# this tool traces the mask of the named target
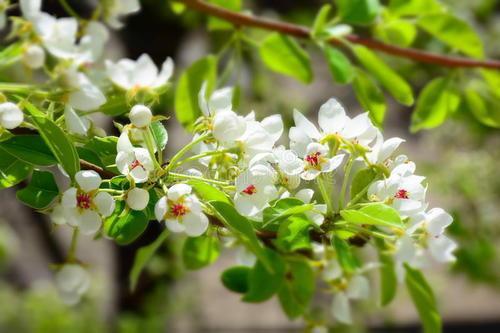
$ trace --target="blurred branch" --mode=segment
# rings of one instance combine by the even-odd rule
[[[375,50],[395,56],[411,59],[415,61],[447,67],[472,67],[500,69],[500,61],[494,60],[477,60],[463,57],[449,56],[434,53],[412,48],[406,48],[388,44],[369,38],[362,37],[354,34],[349,34],[345,38],[352,43],[363,45]],[[257,28],[279,32],[288,35],[300,38],[310,38],[311,34],[310,29],[304,26],[263,18],[252,15],[236,12],[214,5],[202,0],[172,0],[180,2],[192,9],[227,21],[237,26],[244,26]],[[337,38],[332,38],[328,41],[332,44],[337,45],[343,43]]]

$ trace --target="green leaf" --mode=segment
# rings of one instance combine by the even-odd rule
[[[33,169],[31,165],[24,162],[20,160],[14,156],[8,153],[4,149],[0,148],[0,189],[11,187],[17,184],[27,178]]]
[[[278,200],[271,206],[264,209],[263,214],[263,219],[264,225],[268,225],[282,220],[287,218],[293,215],[300,214],[313,209],[315,205],[311,204],[306,204],[302,201],[296,198],[285,198]]]
[[[435,297],[431,288],[420,271],[416,270],[405,264],[406,275],[405,282],[410,295],[418,312],[424,328],[424,333],[442,333],[442,325],[440,316],[438,311]]]
[[[175,95],[175,110],[178,121],[189,130],[201,114],[201,111],[198,104],[198,95],[203,83],[207,81],[207,94],[214,87],[217,74],[217,58],[211,55],[197,61],[184,71],[184,73],[179,77]]]
[[[316,16],[311,30],[311,34],[313,37],[317,37],[322,34],[322,33],[326,26],[328,22],[328,17],[332,8],[331,4],[326,4],[321,7],[321,8]]]
[[[359,263],[353,253],[351,248],[347,242],[339,237],[335,236],[332,239],[332,245],[336,252],[338,261],[344,272],[349,274],[354,272],[359,267]]]
[[[344,22],[352,24],[365,25],[372,23],[378,15],[381,8],[380,4],[378,0],[338,0],[336,1],[338,8],[338,14],[342,20]]]
[[[163,150],[165,148],[168,141],[168,135],[167,130],[166,130],[164,125],[159,121],[155,121],[151,123],[150,127],[156,146],[159,150]]]
[[[232,205],[226,202],[214,201],[210,201],[209,204],[213,209],[216,215],[226,227],[233,231],[240,240],[245,243],[248,247],[256,256],[259,260],[266,268],[270,272],[274,272],[274,263],[268,259],[268,257],[257,237],[250,221],[238,213]]]
[[[469,88],[465,90],[465,99],[467,103],[468,108],[475,118],[484,125],[497,128],[500,128],[500,110],[491,103],[489,99],[483,96],[473,88]]]
[[[485,80],[489,87],[489,91],[498,99],[500,99],[500,91],[498,88],[500,85],[500,74],[498,70],[493,70],[481,69],[480,71]]]
[[[264,265],[264,263],[258,260],[250,272],[248,280],[249,284],[248,291],[243,297],[242,300],[246,302],[262,302],[267,300],[273,296],[274,294],[278,292],[282,285],[285,277],[285,263],[279,254],[267,248],[264,253],[268,261],[273,263],[273,270],[271,273]]]
[[[376,36],[386,43],[395,44],[403,47],[407,47],[411,45],[415,39],[417,35],[417,29],[414,23],[407,20],[399,19],[391,19],[380,24],[376,26],[375,31]]]
[[[309,56],[305,50],[292,38],[278,33],[272,33],[266,37],[260,46],[259,51],[264,64],[270,69],[278,73],[292,77],[304,83],[311,83],[313,76]]]
[[[30,184],[26,187],[16,192],[17,199],[21,201],[25,204],[35,209],[46,209],[59,194],[59,190],[52,173],[51,172],[34,170]]]
[[[205,201],[215,201],[224,202],[228,204],[231,203],[228,197],[225,193],[214,186],[205,182],[197,180],[191,180],[187,182],[190,186],[192,186],[198,197]]]
[[[34,124],[37,128],[41,136],[56,158],[68,175],[72,178],[80,170],[79,157],[75,147],[64,131],[51,120],[49,119],[31,103],[24,101],[23,106],[30,116]]]
[[[458,18],[447,13],[440,13],[423,16],[417,22],[420,28],[421,28],[439,40],[457,50],[462,52],[467,55],[478,58],[482,58],[484,55],[483,43],[478,35],[468,23]]]
[[[352,81],[355,73],[350,61],[343,53],[336,48],[326,45],[323,50],[329,66],[330,71],[335,81],[341,84],[346,84]]]
[[[372,78],[370,77],[363,71],[358,69],[354,78],[353,87],[357,98],[363,108],[369,112],[372,121],[379,126],[381,126],[385,118],[386,108],[386,104],[384,95]]]
[[[248,292],[249,286],[249,282],[248,282],[251,270],[250,267],[244,266],[234,266],[224,271],[221,276],[221,280],[224,286],[228,289],[234,292],[241,293],[243,294]]]
[[[122,93],[121,94],[116,96],[112,96],[107,99],[106,103],[99,108],[99,112],[114,117],[116,117],[125,113],[129,111],[130,109],[126,100]]]
[[[224,20],[213,17],[208,17],[208,29],[212,31],[219,30],[230,30],[234,29],[234,25]],[[241,0],[209,0],[208,2],[226,9],[237,12],[241,10]]]
[[[117,147],[118,138],[114,136],[109,136],[105,137],[93,137],[83,146],[87,149],[95,153],[101,161],[101,165],[107,167],[116,163]]]
[[[219,256],[220,252],[220,245],[219,240],[215,237],[204,235],[201,236],[192,238],[192,237],[187,238],[184,244],[182,253],[184,265],[188,269],[194,270],[202,268],[215,262]]]
[[[357,195],[364,190],[365,194],[368,186],[374,181],[377,176],[377,172],[370,168],[364,168],[357,171],[353,178],[351,185],[350,195],[351,199]],[[363,197],[366,198],[366,195]]]
[[[360,62],[387,90],[397,101],[406,106],[411,106],[414,101],[412,89],[406,81],[374,53],[364,46],[354,46],[354,51]]]
[[[169,233],[168,229],[165,229],[158,237],[156,240],[149,244],[140,248],[137,252],[135,256],[132,268],[130,274],[130,290],[135,290],[137,283],[142,272],[148,263],[156,252],[165,241]]]
[[[280,303],[284,311],[290,319],[298,318],[308,307],[314,294],[315,288],[315,277],[314,272],[307,261],[302,260],[300,261],[289,261],[289,270],[284,283],[278,293]]]
[[[21,57],[24,49],[23,43],[21,42],[16,42],[18,43],[13,43],[8,46],[4,48],[0,51],[0,67],[7,67],[11,65],[20,60]]]
[[[450,84],[450,79],[441,77],[433,80],[427,84],[420,94],[412,118],[411,131],[414,132],[424,129],[434,128],[442,124],[450,114],[454,112],[458,107],[460,103],[460,96],[457,90]]]
[[[57,161],[49,148],[39,135],[18,135],[0,143],[0,147],[12,155],[25,162],[37,166],[51,166],[57,164]]]
[[[402,228],[402,221],[400,216],[398,212],[393,208],[387,205],[380,203],[373,203],[365,206],[358,210],[344,210],[340,211],[341,216],[348,222],[358,224],[363,224]]]
[[[386,246],[384,241],[379,239],[375,240],[378,250],[378,255],[381,265],[379,270],[380,274],[380,302],[382,306],[388,305],[394,298],[396,294],[398,285],[397,277],[395,269],[395,265],[393,257],[390,253],[387,252]]]
[[[388,8],[391,14],[401,16],[418,16],[427,14],[438,13],[444,10],[443,6],[436,0],[390,0]]]
[[[112,238],[120,245],[124,245],[129,244],[139,237],[145,230],[149,221],[145,213],[141,211],[129,210],[126,207],[124,201],[117,201],[114,213],[104,221],[104,230],[107,236]]]
[[[311,224],[305,216],[301,215],[296,215],[288,218],[284,221],[280,223],[275,244],[282,250],[291,252],[303,249],[311,249],[311,243],[309,233],[309,229],[311,228]]]

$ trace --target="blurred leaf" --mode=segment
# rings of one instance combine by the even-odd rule
[[[249,286],[249,276],[251,271],[250,267],[244,266],[235,266],[225,270],[222,274],[221,278],[223,285],[228,289],[234,292],[240,293],[244,293],[248,292]]]
[[[106,103],[99,108],[99,112],[101,112],[107,115],[114,117],[121,115],[129,111],[129,107],[125,98],[122,93],[121,95],[108,97]]]
[[[24,101],[23,104],[24,108],[31,117],[34,124],[37,128],[41,136],[54,155],[68,175],[72,178],[80,169],[79,157],[75,147],[72,142],[67,136],[64,131],[51,120],[49,119],[31,103]]]
[[[208,17],[208,29],[212,31],[219,30],[230,30],[234,29],[234,25],[228,22],[218,18],[214,17]],[[241,0],[207,0],[211,3],[229,10],[237,12],[241,10]]]
[[[485,80],[489,87],[489,91],[498,99],[500,99],[500,89],[497,88],[500,87],[500,72],[497,70],[493,70],[481,69],[480,71]]]
[[[23,42],[17,42],[11,44],[0,51],[0,68],[3,67],[7,67],[11,65],[20,60],[21,57],[23,52],[24,48]]]
[[[375,243],[376,243],[378,250],[378,257],[381,265],[379,270],[380,274],[380,304],[384,306],[388,305],[393,300],[395,296],[397,291],[398,283],[393,255],[387,252],[386,246],[384,241],[380,239],[376,239]]]
[[[270,69],[274,71],[294,78],[305,83],[311,83],[313,76],[309,56],[306,52],[293,38],[277,33],[272,33],[266,37],[260,46],[259,51],[264,64]]]
[[[387,43],[398,45],[404,47],[410,46],[414,41],[417,34],[417,29],[414,23],[407,20],[399,19],[392,19],[383,22],[375,27],[375,35],[383,41]]]
[[[253,303],[266,301],[268,299],[278,292],[282,285],[285,277],[285,264],[280,254],[266,248],[264,253],[268,262],[271,262],[273,266],[273,270],[271,273],[259,259],[250,272],[248,281],[249,283],[248,292],[243,296],[242,300],[246,302],[251,302]]]
[[[186,239],[184,243],[182,255],[184,264],[187,269],[194,270],[202,268],[215,262],[219,256],[220,252],[220,245],[219,240],[215,237],[204,235],[197,237],[190,237]]]
[[[27,163],[38,166],[49,166],[57,164],[57,161],[49,148],[39,135],[18,135],[12,137],[9,139],[0,143],[0,147],[12,155]]]
[[[424,333],[441,333],[442,331],[441,319],[438,311],[435,297],[431,288],[420,271],[416,270],[405,264],[406,275],[405,282],[410,295],[416,307],[423,325]]]
[[[329,66],[330,71],[335,81],[342,84],[346,84],[352,81],[354,74],[354,69],[349,59],[342,52],[335,48],[325,44],[324,50],[324,54]]]
[[[197,61],[184,71],[179,78],[175,94],[175,111],[178,121],[189,130],[201,114],[198,102],[198,95],[202,85],[206,80],[207,84],[207,93],[214,87],[217,74],[217,57],[210,55]]]
[[[422,15],[442,12],[444,9],[442,5],[436,0],[390,0],[388,8],[391,14],[402,16],[418,16]]]
[[[135,290],[137,283],[142,272],[148,263],[166,239],[169,233],[168,229],[164,229],[157,239],[151,243],[138,249],[135,256],[132,268],[130,272],[130,290]]]
[[[27,178],[33,169],[31,165],[24,162],[20,160],[14,156],[8,153],[4,149],[0,148],[0,189],[7,188],[15,185]]]
[[[335,0],[338,8],[338,14],[342,20],[344,22],[352,24],[366,25],[372,23],[378,15],[381,8],[380,4],[378,0]]]
[[[128,210],[124,201],[117,201],[116,204],[115,210],[112,215],[105,219],[104,224],[104,231],[106,235],[112,238],[120,245],[125,245],[129,244],[139,237],[145,230],[149,221],[147,217],[143,211]]]
[[[364,168],[357,171],[353,178],[351,185],[350,196],[351,199],[355,197],[359,193],[364,190],[366,194],[366,188],[376,179],[377,173],[371,168]]]
[[[195,180],[191,180],[186,183],[192,186],[198,197],[205,201],[215,201],[224,202],[228,204],[231,203],[227,195],[222,191],[212,185],[202,181]]]
[[[397,101],[404,105],[408,106],[412,105],[414,101],[412,89],[406,81],[374,53],[364,46],[354,46],[354,51],[360,62],[389,92]]]
[[[263,214],[263,219],[264,225],[266,225],[283,220],[293,215],[300,214],[313,209],[314,208],[314,204],[306,204],[302,201],[298,199],[294,198],[284,198],[278,200],[271,206],[264,209]]]
[[[332,8],[330,4],[324,4],[319,11],[315,17],[311,31],[311,35],[315,37],[319,36],[323,31],[325,29],[326,25],[328,22],[328,17]]]
[[[412,117],[411,131],[414,132],[424,129],[434,128],[442,124],[450,114],[454,112],[458,107],[460,103],[460,97],[458,92],[450,83],[450,79],[442,77],[433,80],[427,84],[420,94],[414,111]]]
[[[483,43],[478,35],[468,23],[456,17],[446,13],[440,13],[423,16],[416,22],[420,27],[439,40],[455,49],[460,51],[467,55],[478,58],[482,58],[484,56]]]
[[[358,69],[354,78],[353,87],[357,98],[363,108],[368,111],[373,122],[379,126],[381,126],[385,118],[386,108],[385,96],[371,77],[361,70]]]
[[[492,127],[500,128],[500,110],[492,105],[475,90],[473,88],[469,88],[465,90],[465,99],[467,103],[468,108],[475,118],[484,125]]]
[[[280,223],[275,244],[282,250],[291,252],[302,249],[311,249],[311,243],[309,233],[309,229],[311,228],[311,224],[305,216],[301,215],[298,215],[289,217],[284,221]]]
[[[337,256],[337,260],[345,273],[350,274],[354,272],[360,266],[358,261],[352,252],[352,250],[348,243],[344,240],[336,236],[332,237],[332,245],[335,250]]]
[[[156,122],[152,122],[150,126],[153,137],[156,144],[156,146],[159,150],[163,150],[165,147],[168,141],[168,135],[167,130],[166,130],[164,125],[159,121],[154,121]]]
[[[385,204],[381,203],[374,203],[372,204],[368,204],[364,206],[358,210],[344,210],[340,211],[341,216],[348,222],[356,224],[363,224],[383,226],[389,227],[402,228],[402,221],[400,216],[398,212],[393,208]]]
[[[59,190],[52,173],[51,172],[35,170],[32,176],[31,181],[28,186],[16,192],[16,197],[25,204],[35,209],[43,209],[48,207],[59,194]]]
[[[314,272],[306,260],[301,260],[299,261],[289,261],[289,271],[283,285],[278,293],[280,303],[284,311],[290,319],[298,318],[308,307],[314,294],[315,288],[315,276]]]

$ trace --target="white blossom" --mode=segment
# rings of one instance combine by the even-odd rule
[[[106,21],[112,28],[117,29],[122,28],[124,24],[120,21],[122,17],[139,11],[141,9],[139,0],[112,0],[105,3],[107,4],[106,11]]]
[[[87,271],[81,266],[77,264],[65,264],[58,271],[55,276],[55,283],[62,301],[68,305],[74,305],[80,302],[81,297],[86,293],[90,286],[90,277]]]
[[[139,148],[131,147],[130,149],[122,150],[118,149],[118,152],[116,158],[116,164],[119,171],[124,175],[129,175],[133,178],[136,183],[143,183],[147,181],[151,172],[154,170],[154,164],[152,159],[148,150],[144,148]]]
[[[13,129],[17,127],[22,123],[24,119],[24,115],[20,108],[16,104],[9,102],[0,103],[0,127],[7,129]]]
[[[131,123],[135,126],[139,128],[143,128],[149,126],[151,122],[152,118],[152,112],[147,106],[140,104],[133,106],[129,114],[129,116]]]
[[[327,173],[332,171],[339,167],[343,160],[345,155],[343,154],[339,154],[333,157],[328,157],[329,149],[325,146],[319,143],[312,142],[308,144],[304,158],[304,164],[303,171],[301,174],[302,179],[307,180],[313,180],[322,173]]]

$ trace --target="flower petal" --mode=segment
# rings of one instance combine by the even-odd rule
[[[185,231],[188,236],[192,237],[196,237],[201,235],[207,230],[209,222],[205,214],[201,213],[189,213],[184,215],[182,220],[185,227]]]
[[[92,170],[83,170],[78,172],[77,172],[75,176],[75,179],[80,188],[85,192],[89,192],[98,189],[100,185],[102,180],[99,174],[96,172]]]
[[[344,292],[340,292],[335,294],[333,299],[332,306],[332,314],[336,320],[342,323],[347,324],[351,324],[352,322],[350,306],[348,298]]]
[[[149,200],[149,193],[146,189],[138,188],[137,187],[132,189],[127,193],[127,198],[126,200],[127,204],[131,209],[141,211],[141,210],[145,209],[148,204]]]
[[[100,192],[95,196],[94,200],[94,204],[95,203],[100,214],[104,217],[106,217],[112,214],[115,208],[115,202],[113,198],[109,193],[105,192]]]
[[[163,220],[164,220],[166,213],[167,215],[168,209],[167,199],[164,195],[164,197],[162,197],[156,202],[154,210],[155,212],[155,216],[158,222],[160,222]]]
[[[346,115],[344,109],[340,103],[336,99],[332,98],[325,103],[321,106],[318,115],[318,122],[320,127],[325,133],[332,134],[340,132],[342,130],[349,119]]]
[[[82,212],[80,221],[79,228],[82,233],[86,235],[92,235],[96,233],[99,229],[101,226],[102,221],[101,218],[98,213],[92,210],[86,210]]]

